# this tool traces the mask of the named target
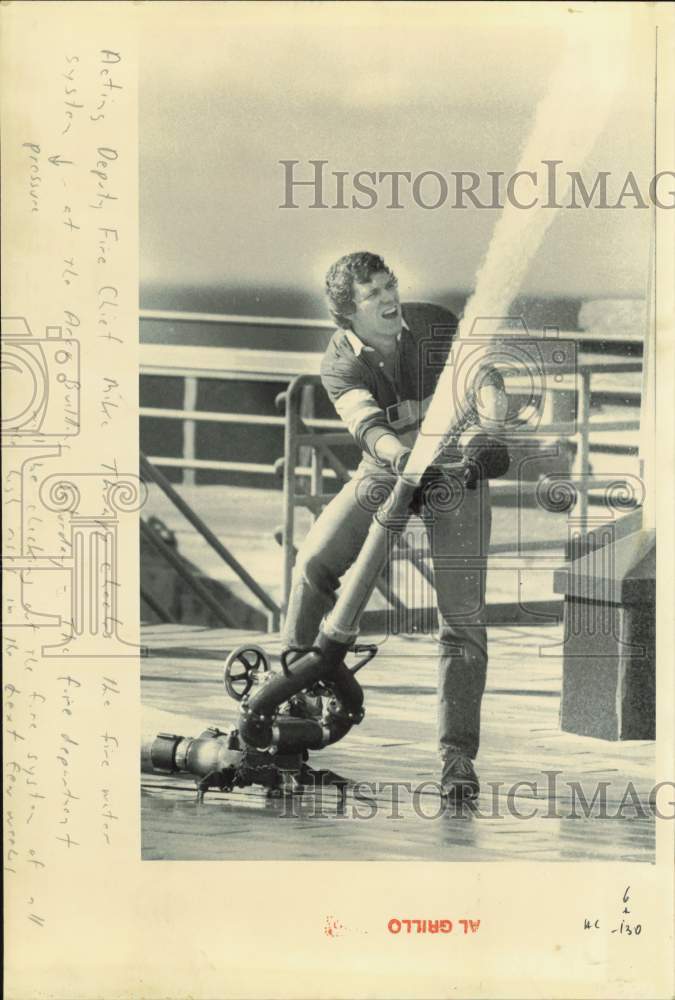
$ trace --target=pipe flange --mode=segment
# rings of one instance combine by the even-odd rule
[[[335,642],[347,646],[352,646],[359,634],[359,630],[349,625],[344,625],[339,622],[330,614],[322,623],[321,630],[323,635]]]
[[[258,713],[251,709],[249,705],[241,703],[240,714],[252,722],[267,722],[275,720],[278,714],[274,713],[268,716]]]
[[[180,735],[162,732],[157,735],[150,748],[150,758],[153,769],[165,772],[172,773],[178,770],[176,763],[176,751],[180,744],[185,738]]]
[[[175,757],[175,766],[178,771],[183,771],[188,770],[187,765],[187,758],[191,747],[194,741],[192,738],[185,738],[176,746]]]

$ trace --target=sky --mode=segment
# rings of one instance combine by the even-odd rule
[[[327,266],[342,253],[364,248],[382,253],[397,269],[404,297],[424,297],[440,290],[470,291],[501,210],[451,207],[452,199],[436,209],[421,209],[407,194],[403,210],[388,209],[384,186],[375,209],[311,209],[300,193],[298,209],[284,209],[284,160],[298,160],[303,177],[310,176],[309,159],[327,160],[326,172],[345,171],[350,179],[359,170],[451,173],[460,170],[512,172],[530,132],[536,108],[567,45],[579,52],[578,73],[588,75],[588,103],[608,76],[599,69],[608,55],[620,77],[614,103],[582,172],[591,181],[596,170],[611,171],[610,190],[619,191],[628,170],[646,187],[652,164],[653,40],[643,23],[642,5],[352,3],[148,4],[142,8],[140,103],[141,171],[141,281],[143,287],[231,287],[239,284],[296,288],[311,293],[319,289]],[[596,298],[642,296],[646,287],[651,213],[627,198],[624,209],[559,210],[530,265],[520,291],[530,295]],[[588,112],[573,87],[560,109],[561,120]],[[569,163],[552,130],[549,157]],[[618,41],[627,30],[631,38],[627,54]]]

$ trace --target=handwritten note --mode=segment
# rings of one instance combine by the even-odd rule
[[[61,12],[42,10],[26,58],[17,60],[15,83],[23,95],[4,122],[3,171],[9,188],[5,206],[9,229],[20,236],[4,251],[11,280],[3,292],[3,537],[5,598],[3,620],[6,816],[4,869],[17,946],[36,949],[58,934],[67,892],[78,897],[92,864],[109,868],[128,853],[135,836],[136,815],[129,807],[129,780],[134,771],[138,734],[128,707],[137,701],[138,661],[137,512],[146,495],[137,475],[137,373],[134,350],[137,339],[137,142],[134,126],[137,99],[135,38],[130,30],[101,8],[70,32],[59,30]]]
[[[634,911],[630,884],[624,890],[617,908],[617,915],[607,920],[596,916],[583,918],[583,927],[585,931],[604,931],[614,935],[630,937],[639,937],[643,931],[643,925]]]

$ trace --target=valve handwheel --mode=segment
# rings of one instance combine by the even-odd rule
[[[224,674],[224,685],[229,696],[237,701],[241,701],[250,691],[256,681],[256,675],[260,673],[267,673],[270,669],[270,661],[268,656],[261,647],[253,645],[244,645],[233,649],[225,661]]]

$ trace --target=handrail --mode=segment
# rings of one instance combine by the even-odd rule
[[[183,378],[184,395],[182,408],[142,407],[139,413],[143,419],[181,420],[183,429],[183,441],[180,457],[153,456],[154,465],[183,469],[182,481],[187,485],[195,484],[195,472],[200,469],[248,475],[270,475],[275,469],[271,463],[236,462],[214,459],[198,459],[195,453],[196,427],[201,423],[282,427],[284,419],[270,415],[215,412],[195,409],[198,379],[272,381],[290,384],[298,375],[318,375],[322,349],[306,351],[257,349],[245,347],[218,346],[166,345],[146,342],[141,344],[141,374]],[[329,330],[333,327],[328,319],[305,319],[141,309],[140,320],[151,322],[202,323],[226,327],[238,326],[274,329],[291,334],[295,330]],[[576,377],[589,381],[592,375],[639,373],[642,361],[589,360],[580,354]],[[639,402],[639,391],[618,392],[610,388],[596,387],[592,397],[619,404]],[[609,422],[603,426],[593,420],[588,433],[639,429],[639,422]],[[340,421],[306,421],[308,429],[335,429],[336,437],[326,444],[340,444]],[[563,331],[558,336],[577,340],[581,353],[593,339],[593,332]],[[622,334],[604,338],[610,346],[633,342],[640,338]],[[587,441],[582,446],[588,453],[606,451],[606,445]],[[549,388],[573,391],[574,374],[570,373],[561,384]],[[612,451],[619,454],[634,455],[633,446],[614,445]],[[550,433],[558,433],[558,429],[551,426]],[[285,346],[291,345],[292,338],[285,341]],[[519,380],[509,379],[516,387]]]
[[[282,333],[280,351],[242,347],[141,344],[141,374],[182,378],[184,386],[183,408],[141,407],[140,414],[143,419],[181,420],[183,427],[183,445],[180,457],[152,456],[151,464],[182,469],[184,483],[193,483],[196,469],[251,474],[273,475],[276,463],[237,462],[195,457],[195,428],[198,422],[256,426],[288,430],[288,418],[262,414],[224,413],[195,409],[198,379],[284,382],[287,390],[301,377],[316,385],[322,350],[292,350],[292,331],[331,330],[334,326],[329,320],[189,312],[141,309],[140,318],[145,322],[219,325],[225,327],[260,327]],[[636,446],[589,440],[591,435],[639,429],[639,420],[591,419],[591,400],[633,404],[641,397],[637,387],[627,387],[627,392],[608,387],[602,374],[623,375],[641,372],[642,360],[615,360],[625,346],[641,344],[641,335],[596,335],[591,331],[562,331],[558,336],[577,340],[579,352],[576,376],[565,376],[565,383],[548,389],[576,392],[579,403],[576,438],[578,445],[576,471],[590,470],[589,456],[594,452],[609,452],[634,456]],[[318,487],[325,475],[343,480],[348,471],[330,447],[351,441],[340,420],[309,417],[304,412],[292,435],[302,464],[295,465],[291,478],[310,477],[310,496],[298,495],[294,500],[309,507],[316,516],[323,489]],[[578,516],[582,524],[587,523],[589,503],[594,503],[593,488],[580,483]],[[570,436],[570,426],[552,422],[538,429],[540,435]],[[599,360],[594,347],[601,340],[611,353],[609,360]],[[277,622],[280,610],[269,597],[272,607],[259,594],[255,594]],[[509,484],[495,484],[497,494]],[[309,447],[312,462],[302,458]],[[287,526],[290,511],[285,507]],[[175,496],[182,500],[165,479]]]
[[[291,330],[300,328],[309,329],[334,329],[336,325],[327,319],[301,319],[297,318],[204,313],[166,310],[140,309],[139,314],[140,320],[215,324],[213,325],[262,326],[273,328],[286,328]]]
[[[325,434],[308,431],[309,418],[300,415],[300,401],[303,388],[318,384],[318,376],[298,375],[277,399],[286,406],[284,450],[284,509],[283,542],[284,546],[283,599],[285,607],[289,598],[295,552],[294,539],[294,514],[296,506],[307,506],[316,517],[324,504],[330,500],[332,495],[323,493],[322,478],[326,473],[322,463],[326,460],[339,480],[345,481],[345,468],[328,445],[350,441],[349,435]],[[591,378],[594,373],[611,370],[611,365],[587,364],[579,366],[575,383],[579,404],[577,433],[570,435],[569,424],[554,422],[538,427],[537,435],[543,438],[556,435],[576,437],[578,444],[576,471],[582,473],[578,486],[578,514],[581,530],[587,530],[589,503],[595,502],[596,490],[616,481],[615,477],[586,480],[590,469],[590,453],[603,447],[590,442],[590,433],[596,431],[639,430],[639,420],[590,420]],[[309,495],[297,494],[295,483],[299,471],[295,463],[299,446],[308,446],[313,450],[311,491]],[[537,483],[519,484],[519,495],[536,496]],[[493,493],[497,495],[513,490],[513,483],[495,483]],[[419,570],[421,561],[414,548],[400,554],[405,558],[411,559]],[[638,450],[632,445],[615,445],[616,451],[625,454],[635,454]],[[621,364],[623,370],[640,371],[641,364]]]
[[[203,421],[284,427],[284,417],[270,415],[213,411],[170,409],[147,407],[141,407],[138,415],[159,419],[185,419]],[[344,424],[338,419],[323,418],[309,418],[304,421],[306,426],[315,429],[336,429],[344,428]]]
[[[184,423],[186,443],[193,444],[193,436],[188,430],[195,422],[274,427],[284,428],[286,419],[281,416],[174,408],[140,407],[140,416],[150,419],[179,420]],[[271,474],[276,470],[273,463],[234,462],[214,459],[197,459],[190,453],[182,457],[152,456],[151,460],[154,465],[191,470],[205,469],[217,471],[262,474]],[[349,442],[350,438],[339,419],[304,417],[302,430],[298,432],[298,445],[311,445],[316,430],[326,430],[323,442],[324,446]],[[589,410],[588,435],[622,431],[639,431],[638,419],[608,420],[601,418],[591,419]],[[591,375],[606,372],[637,372],[642,369],[639,363],[616,364],[583,364],[578,367],[578,377],[589,382]],[[619,401],[636,394],[618,390],[595,389],[590,391],[590,401],[596,398],[616,395]],[[540,433],[565,435],[568,430],[566,425],[551,423],[539,429]],[[635,445],[612,444],[611,449],[614,454],[635,455]],[[609,444],[587,441],[588,452],[606,453]],[[566,391],[564,387],[550,386],[548,392]],[[311,470],[300,469],[298,474],[309,475]],[[218,373],[211,371],[209,377],[216,377]],[[185,376],[186,384],[191,376]]]
[[[220,541],[205,523],[177,492],[163,474],[150,463],[145,455],[141,452],[139,457],[142,476],[151,478],[168,498],[220,557],[235,573],[271,614],[271,623],[272,631],[279,627],[280,608],[267,593]]]
[[[203,323],[218,325],[244,325],[286,328],[290,329],[305,328],[335,329],[335,324],[327,318],[301,318],[274,316],[252,316],[244,314],[206,313],[176,310],[149,309],[145,308],[139,310],[139,318],[144,321],[184,322]],[[576,338],[581,344],[601,341],[605,345],[641,344],[645,341],[642,333],[636,334],[606,331],[599,333],[587,329],[558,331],[559,338]]]

